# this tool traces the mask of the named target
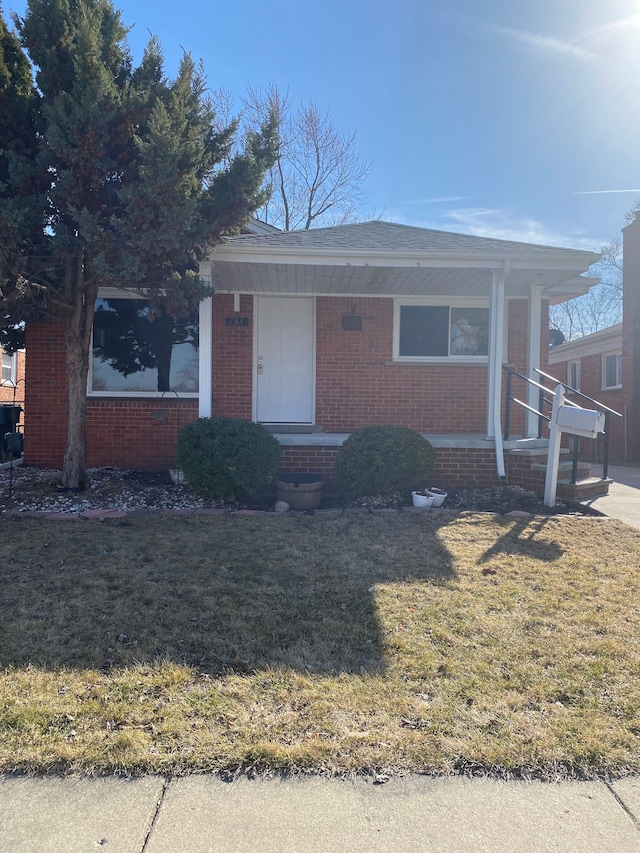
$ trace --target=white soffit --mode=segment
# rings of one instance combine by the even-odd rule
[[[585,292],[593,283],[579,277],[601,256],[591,252],[484,238],[375,221],[305,231],[250,235],[231,238],[218,247],[202,268],[204,274],[210,273],[214,289],[231,292],[369,295],[433,295],[437,294],[486,295],[490,292],[493,271],[511,268],[506,280],[506,295],[513,297],[527,296],[531,285],[541,286],[546,299],[556,292],[561,300]]]
[[[207,268],[203,263],[203,274],[210,275],[213,288],[219,292],[272,293],[387,296],[436,295],[484,296],[490,292],[492,280],[492,268],[420,267],[335,266],[327,265],[320,266],[274,263],[221,262],[217,260]],[[543,297],[558,301],[563,301],[586,292],[594,282],[590,280],[581,280],[563,270],[553,269],[542,272],[538,271],[512,269],[506,280],[506,296],[511,297],[527,297],[531,285],[543,286]]]

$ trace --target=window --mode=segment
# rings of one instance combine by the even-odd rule
[[[602,364],[602,375],[603,379],[602,386],[604,389],[620,387],[622,383],[622,353],[615,353],[603,355]]]
[[[174,391],[180,394],[195,394],[198,390],[198,314],[175,321],[163,312],[151,317],[147,300],[128,298],[98,298],[94,320],[90,391],[97,394],[141,394],[154,395],[166,391]]]
[[[488,353],[489,308],[483,306],[470,304],[463,305],[445,304],[410,304],[399,301],[396,305],[396,318],[394,340],[394,357],[399,359],[456,358],[462,359],[469,358],[486,357]]]
[[[1,355],[2,369],[0,380],[2,382],[15,383],[15,365],[16,361],[14,355],[10,355],[2,350],[0,350]]]
[[[576,390],[580,391],[580,369],[581,365],[580,361],[573,361],[568,363],[568,384]]]

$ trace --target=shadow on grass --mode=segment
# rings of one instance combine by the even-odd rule
[[[549,522],[549,517],[534,517],[533,519],[519,520],[487,550],[482,555],[478,562],[481,564],[486,563],[502,555],[525,555],[530,558],[544,562],[554,562],[560,559],[566,551],[556,542],[542,537]]]
[[[439,586],[454,579],[451,555],[438,539],[437,530],[449,517],[402,513],[375,515],[349,513],[301,516],[150,517],[100,523],[81,521],[46,523],[25,519],[6,519],[0,522],[0,574],[3,582],[0,603],[0,666],[108,668],[168,659],[210,673],[245,672],[272,666],[287,666],[302,672],[339,673],[380,672],[384,667],[383,643],[375,601],[376,585],[416,579]]]

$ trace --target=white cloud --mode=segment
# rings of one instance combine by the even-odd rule
[[[447,203],[459,201],[469,200],[470,197],[462,196],[451,196],[447,197],[435,197],[420,199],[405,203],[411,205],[425,204],[440,203]]]
[[[561,232],[550,229],[536,219],[517,217],[510,210],[474,207],[465,208],[447,209],[439,219],[419,220],[407,217],[398,212],[395,220],[414,226],[505,240],[594,251],[598,251],[606,240],[600,237],[589,237],[579,232]]]
[[[538,51],[548,54],[565,55],[586,62],[598,61],[598,56],[586,48],[581,46],[574,41],[561,39],[554,36],[544,35],[503,27],[491,26],[492,31],[524,44]]]

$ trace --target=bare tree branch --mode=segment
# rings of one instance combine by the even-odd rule
[[[599,277],[601,282],[590,289],[588,293],[575,299],[551,307],[549,314],[551,327],[560,330],[568,341],[590,334],[620,322],[622,318],[622,238],[618,236],[601,247],[602,259],[591,268],[591,273]]]
[[[285,230],[307,229],[315,225],[333,225],[355,220],[357,207],[364,200],[364,184],[371,168],[370,164],[361,161],[355,150],[356,132],[343,135],[335,128],[328,114],[322,114],[315,103],[309,102],[296,108],[292,107],[288,91],[282,93],[273,82],[264,90],[250,89],[243,100],[244,118],[249,127],[256,127],[270,111],[279,119],[280,145],[276,162],[269,175],[271,193],[269,201],[258,213],[261,218]]]

